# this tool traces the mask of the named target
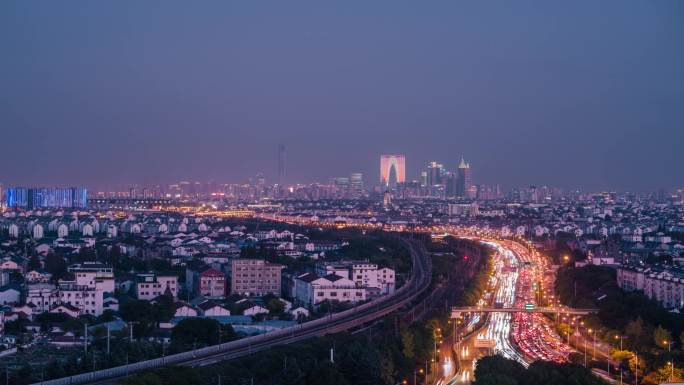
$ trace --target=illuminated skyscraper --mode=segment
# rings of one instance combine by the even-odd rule
[[[433,161],[428,164],[427,173],[427,185],[432,186],[444,184],[443,176],[446,172],[443,165]]]
[[[380,180],[383,187],[392,187],[398,183],[405,183],[405,155],[381,155],[380,166]]]
[[[16,187],[7,189],[7,195],[6,199],[8,207],[18,207],[30,209],[41,208],[87,208],[87,190],[81,187],[61,188],[30,188]]]
[[[350,177],[350,187],[351,189],[356,191],[361,190],[364,188],[363,178],[363,174],[361,173],[352,173]]]
[[[461,197],[467,197],[469,192],[472,186],[472,178],[471,171],[469,163],[466,163],[462,157],[458,167],[457,195]]]

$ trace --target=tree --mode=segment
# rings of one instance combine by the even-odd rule
[[[574,364],[582,364],[584,361],[584,355],[577,352],[572,352],[568,357],[568,361]]]
[[[62,367],[57,360],[53,358],[48,363],[45,369],[45,374],[47,379],[59,378],[64,376],[64,372],[62,368]]]
[[[634,353],[628,350],[620,350],[616,349],[611,352],[611,357],[616,361],[623,361],[628,359],[634,355]]]
[[[28,263],[28,271],[30,271],[38,269],[42,267],[40,259],[37,255],[32,255]]]
[[[476,381],[473,382],[472,385],[518,385],[518,381],[514,378],[505,375],[494,373],[487,373],[489,374],[484,374],[476,377]]]
[[[26,361],[24,361],[21,366],[17,374],[17,384],[27,384],[31,383],[31,378],[32,370],[30,364]]]
[[[64,258],[60,255],[52,253],[49,253],[45,259],[45,270],[52,275],[52,279],[56,281],[57,280],[64,277],[67,273],[67,264]]]
[[[566,338],[569,334],[570,336],[574,335],[575,329],[570,326],[569,324],[565,323],[561,323],[558,327],[559,333],[561,337]]]
[[[185,347],[196,344],[199,346],[206,345],[213,345],[218,343],[220,326],[219,322],[215,320],[206,318],[185,318],[172,329],[171,342],[176,347]]]
[[[410,329],[408,328],[406,324],[402,323],[400,326],[401,343],[402,349],[402,353],[405,358],[409,359],[413,358],[415,354],[414,351],[414,336]]]
[[[643,356],[638,356],[634,354],[629,358],[628,365],[629,370],[633,373],[637,373],[638,371],[638,376],[643,378],[644,374],[644,371],[647,366],[647,364]]]
[[[336,366],[327,361],[316,366],[307,379],[306,383],[310,385],[349,385],[342,373],[340,373]]]
[[[639,341],[643,340],[644,330],[644,324],[643,320],[640,316],[635,319],[629,322],[625,327],[625,334],[633,341],[634,345],[638,347],[640,345]]]
[[[669,344],[672,342],[671,332],[660,325],[654,329],[653,334],[654,341],[657,346],[667,350]]]
[[[655,371],[648,374],[645,379],[647,383],[659,384],[673,382],[679,382],[683,381],[683,375],[682,370],[675,367],[673,371],[670,363],[669,362],[664,365]],[[669,380],[672,378],[672,381]]]
[[[135,376],[124,379],[120,382],[123,385],[195,385],[206,384],[207,382],[202,380],[199,374],[199,371],[193,368],[187,367],[174,366],[168,368],[158,369],[140,374]]]
[[[277,315],[283,313],[285,306],[284,302],[276,298],[272,298],[274,299],[270,299],[267,303],[267,307],[268,309],[270,314]]]
[[[134,334],[137,339],[149,333],[155,325],[156,321],[153,306],[148,301],[131,299],[125,302],[121,305],[120,312],[123,319],[127,322],[137,322],[134,327]]]
[[[396,370],[394,362],[390,356],[386,354],[382,354],[380,358],[380,379],[382,384],[389,385],[394,385],[394,379],[396,375]]]
[[[157,298],[157,303],[153,307],[156,322],[166,322],[172,319],[175,314],[176,309],[174,300],[172,295],[168,290],[164,294]]]
[[[477,384],[479,385],[479,379],[492,374],[497,374],[501,376],[510,378],[517,382],[518,380],[522,378],[525,372],[525,368],[521,364],[516,361],[507,359],[499,355],[485,357],[478,360],[474,374],[476,379],[478,380]]]
[[[341,371],[349,382],[356,385],[377,385],[380,381],[380,373],[379,356],[377,351],[374,346],[357,341],[355,341],[346,346],[341,356],[339,367]]]

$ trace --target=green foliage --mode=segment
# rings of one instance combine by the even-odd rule
[[[173,367],[155,370],[139,375],[123,379],[119,384],[122,385],[202,385],[206,383],[202,381],[197,370],[191,368],[177,366],[179,367]]]
[[[180,322],[172,329],[171,340],[172,345],[176,347],[192,347],[196,345],[198,347],[217,344],[219,340],[219,334],[220,326],[219,322],[213,319],[194,317],[185,319]]]
[[[406,324],[402,323],[400,326],[400,331],[402,351],[403,356],[409,359],[413,358],[415,356],[414,347],[414,336],[413,334]]]
[[[479,380],[482,377],[489,374],[496,374],[512,378],[516,380],[522,377],[526,369],[521,364],[516,361],[507,359],[498,355],[493,356],[487,356],[477,361],[477,365],[474,373],[475,377],[478,381],[476,384],[479,384]]]
[[[48,273],[52,274],[52,280],[56,281],[63,278],[67,275],[67,265],[66,261],[62,255],[50,253],[45,257],[45,269]]]
[[[312,372],[307,379],[306,383],[310,385],[348,385],[349,383],[345,378],[343,374],[337,369],[337,366],[329,362],[325,362],[318,365]]]
[[[668,344],[672,343],[672,336],[670,331],[666,329],[659,325],[659,326],[654,329],[653,334],[654,341],[657,346],[663,349],[668,349]]]
[[[509,384],[530,385],[603,385],[607,383],[593,375],[589,369],[577,364],[561,364],[545,361],[538,361],[533,363],[526,369],[516,361],[497,356],[490,356],[478,360],[475,372],[475,380],[474,385]]]
[[[134,326],[134,336],[137,338],[148,335],[155,325],[156,321],[154,315],[153,306],[149,301],[130,299],[132,300],[125,301],[120,307],[120,313],[123,319],[127,322],[138,322]]]
[[[285,307],[285,303],[280,300],[276,298],[272,298],[274,299],[270,299],[267,303],[267,307],[269,311],[269,313],[274,315],[278,315],[284,312]]]
[[[624,340],[625,347],[639,351],[646,351],[656,347],[664,347],[656,343],[655,330],[656,325],[661,325],[664,330],[671,332],[666,339],[671,340],[671,335],[678,335],[684,332],[684,315],[676,313],[670,313],[656,302],[649,299],[641,292],[625,292],[617,286],[615,270],[608,267],[591,265],[580,268],[563,268],[559,270],[555,284],[555,289],[564,304],[575,307],[594,307],[599,309],[598,319],[602,325],[607,325],[617,330],[618,334],[624,334],[629,337]]]
[[[357,385],[376,385],[380,376],[380,362],[378,352],[376,348],[360,341],[355,341],[345,348],[344,352],[341,356],[340,363],[340,370],[349,381],[351,383]]]

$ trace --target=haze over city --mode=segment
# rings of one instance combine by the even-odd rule
[[[0,10],[0,383],[17,385],[684,385],[684,5],[684,0],[354,1],[2,0]]]
[[[277,146],[286,145],[288,183],[321,181],[359,171],[370,182],[378,181],[378,155],[399,152],[407,157],[407,178],[416,179],[429,161],[439,161],[454,170],[462,155],[474,165],[477,181],[511,186],[541,184],[589,190],[651,190],[681,185],[684,135],[684,5],[677,1],[641,2],[604,1],[554,2],[442,2],[427,4],[391,2],[321,4],[313,2],[297,7],[281,2],[215,2],[193,7],[181,2],[34,2],[6,1],[0,4],[0,121],[3,157],[0,178],[6,185],[83,185],[95,189],[141,184],[170,183],[180,180],[239,182],[262,172],[270,182],[277,178]]]

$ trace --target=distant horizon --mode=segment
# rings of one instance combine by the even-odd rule
[[[415,179],[428,161],[437,161],[454,170],[462,156],[473,165],[473,183],[512,186],[547,185],[590,190],[646,191],[684,186],[684,49],[684,2],[673,0],[654,2],[593,1],[585,0],[564,3],[522,2],[413,4],[396,2],[309,4],[305,11],[277,1],[212,3],[198,8],[172,0],[161,6],[144,2],[102,2],[44,3],[10,0],[0,3],[0,43],[4,53],[0,66],[0,122],[3,131],[0,181],[7,185],[81,185],[107,189],[117,186],[166,184],[185,179],[241,182],[261,171],[270,182],[278,179],[279,144],[286,146],[286,182],[309,183],[361,171],[367,183],[379,183],[379,154],[405,154],[407,179]]]

